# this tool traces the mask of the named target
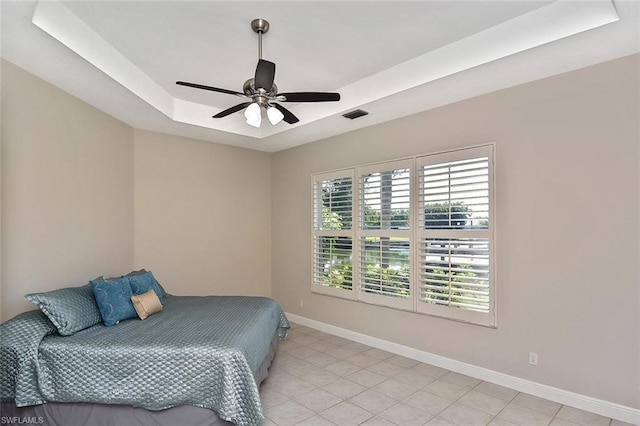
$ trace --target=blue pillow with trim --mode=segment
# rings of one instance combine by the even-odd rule
[[[168,294],[154,276],[153,278],[160,292],[160,293],[156,292],[161,301],[163,297],[164,297],[168,295]],[[137,271],[133,271],[124,276],[129,277],[137,276],[142,275],[143,275],[147,273],[151,273],[151,271],[147,271],[146,269],[142,269]],[[133,287],[132,290],[133,292]]]
[[[139,295],[147,293],[149,290],[153,290],[156,294],[161,302],[162,302],[164,294],[159,287],[151,271],[149,271],[142,274],[130,275],[128,276],[129,282],[133,295]]]
[[[59,289],[47,292],[26,294],[25,298],[36,305],[51,321],[56,327],[60,335],[66,336],[71,335],[78,331],[91,327],[102,322],[101,313],[94,297],[91,287],[88,284],[80,287],[72,287]]]
[[[90,282],[96,302],[99,308],[105,326],[112,326],[123,320],[138,317],[131,300],[132,293],[128,277],[109,279],[99,278]]]

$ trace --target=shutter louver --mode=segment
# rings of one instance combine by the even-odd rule
[[[489,205],[489,190],[488,157],[424,166],[420,169],[419,188],[419,194],[421,207],[419,220],[421,229],[488,229]]]
[[[411,196],[411,162],[401,160],[361,169],[358,182],[359,206],[359,288],[362,300],[372,303],[388,304],[405,309],[412,306],[410,277],[411,265],[411,218],[410,214]]]
[[[352,224],[353,220],[353,180],[351,176],[329,174],[325,176],[314,179],[314,219],[313,252],[313,284],[323,287],[344,290],[352,290],[353,284],[352,270],[353,250]]]
[[[489,241],[485,239],[426,238],[421,240],[420,249],[420,301],[425,302],[485,312],[489,312],[489,297],[490,293],[489,278]]]
[[[495,308],[494,167],[494,145],[486,145],[361,166],[313,175],[312,292],[408,311],[492,327],[496,326]]]

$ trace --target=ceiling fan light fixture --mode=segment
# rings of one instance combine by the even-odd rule
[[[284,114],[278,109],[272,106],[270,106],[267,110],[267,114],[268,118],[272,125],[276,125],[282,121],[284,117]]]
[[[274,82],[276,67],[275,63],[262,58],[262,37],[269,29],[269,23],[264,19],[258,18],[251,21],[251,29],[258,34],[258,61],[253,78],[246,79],[241,92],[189,82],[177,81],[176,84],[194,88],[238,96],[247,99],[247,101],[223,110],[212,116],[212,118],[222,118],[239,111],[243,109],[247,124],[259,128],[262,120],[262,109],[266,110],[269,121],[274,125],[283,121],[289,124],[294,124],[300,121],[292,112],[279,103],[284,102],[301,102],[305,103],[314,102],[334,102],[340,100],[340,93],[316,92],[295,92],[279,93],[277,86]],[[279,102],[271,105],[270,102]]]
[[[253,103],[247,107],[244,113],[246,119],[246,123],[254,127],[261,127],[261,110],[260,105],[256,103]]]

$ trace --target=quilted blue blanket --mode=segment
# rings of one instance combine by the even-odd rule
[[[289,326],[281,307],[272,299],[260,297],[218,296],[166,296],[163,311],[143,321],[131,319],[112,327],[97,325],[70,336],[59,336],[53,324],[39,311],[30,311],[13,318],[0,326],[0,389],[2,401],[15,401],[17,406],[36,405],[49,401],[66,402],[90,402],[133,405],[152,410],[160,410],[178,405],[194,405],[215,410],[221,418],[239,425],[262,425],[263,418],[256,376],[261,365],[268,356],[275,333],[284,339]]]

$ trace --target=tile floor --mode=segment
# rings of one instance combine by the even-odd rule
[[[262,383],[260,391],[266,420],[264,426],[315,425],[369,425],[373,426],[449,425],[467,426],[480,425],[503,426],[519,425],[524,426],[548,425],[559,426],[586,425],[620,426],[624,423],[563,405],[400,356],[296,324],[292,324],[289,339],[281,342],[267,379]]]

